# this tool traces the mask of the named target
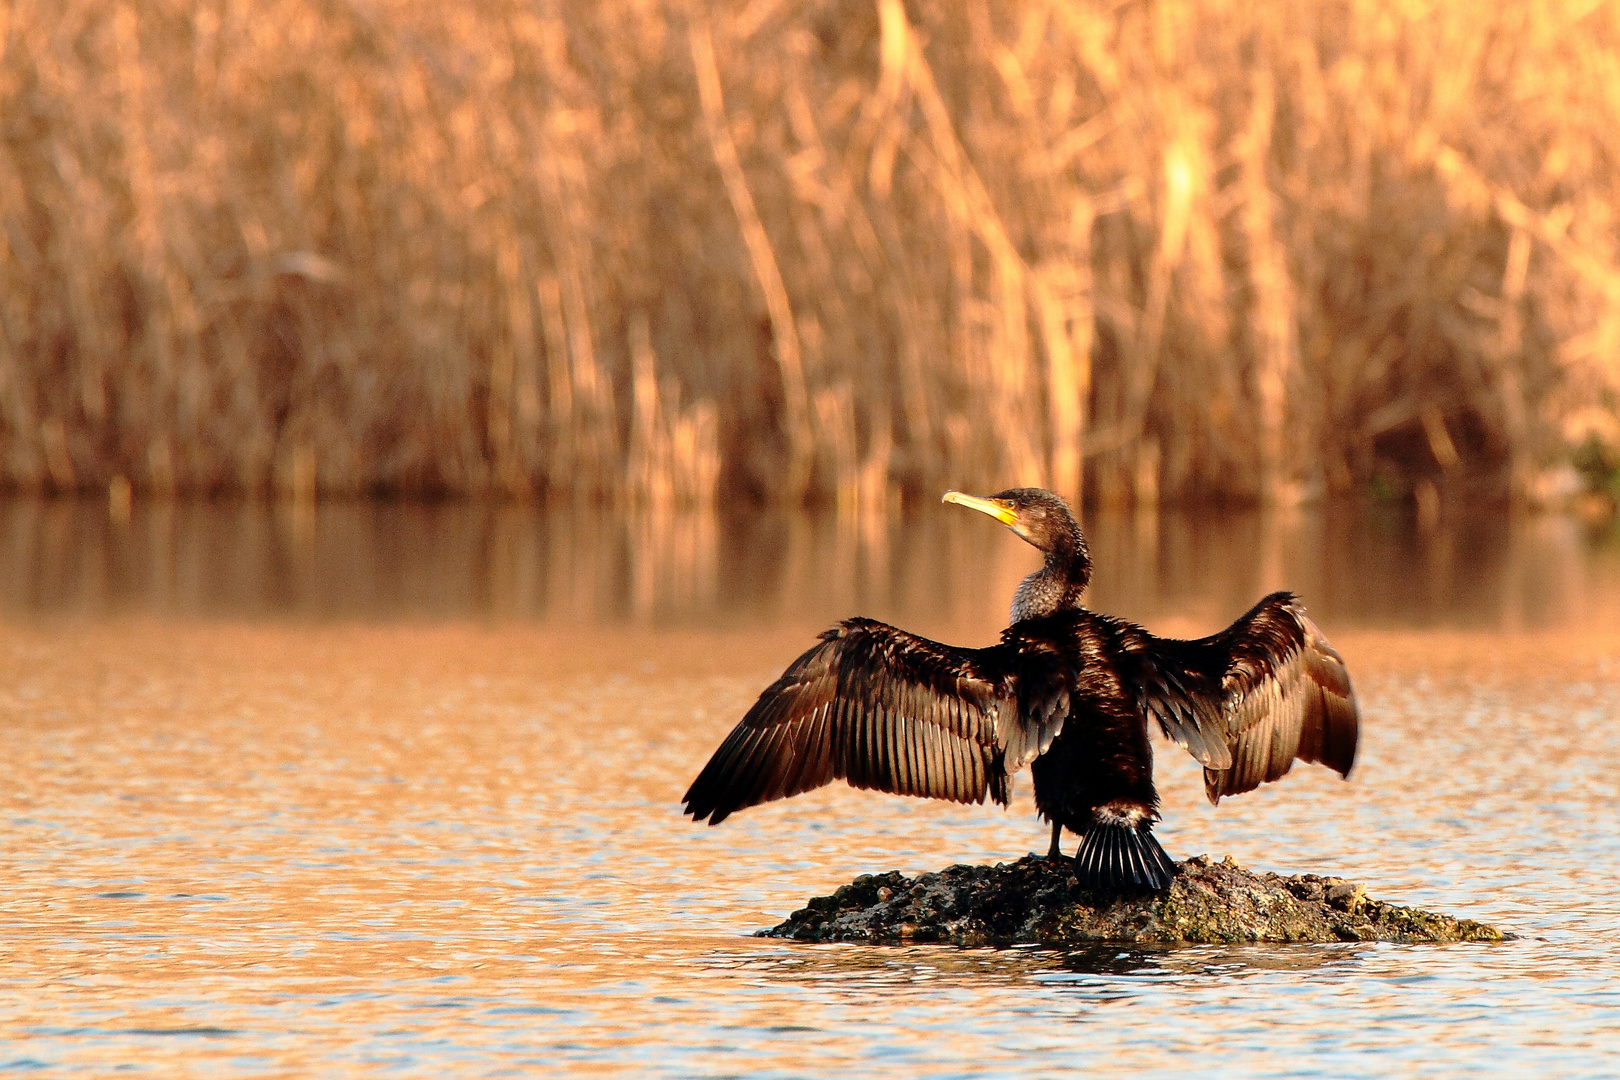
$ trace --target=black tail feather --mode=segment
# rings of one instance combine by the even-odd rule
[[[1113,890],[1135,888],[1161,892],[1169,889],[1175,873],[1174,864],[1153,835],[1150,827],[1141,827],[1120,821],[1094,821],[1085,834],[1075,860],[1076,875],[1081,884],[1087,887]]]
[[[1126,856],[1127,870],[1133,879],[1140,881],[1148,880],[1148,873],[1139,844],[1122,844]]]

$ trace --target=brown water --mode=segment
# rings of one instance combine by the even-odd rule
[[[832,617],[864,611],[964,644],[991,641],[1029,549],[971,516],[929,512],[899,528],[798,520],[625,522],[462,507],[324,507],[312,513],[226,505],[143,509],[119,526],[98,505],[0,504],[0,704],[8,731],[0,771],[0,1069],[250,1074],[781,1076],[1051,1075],[1061,1069],[1171,1076],[1616,1075],[1620,1062],[1620,544],[1612,531],[1563,519],[1475,519],[1420,533],[1397,519],[1196,517],[1093,523],[1097,606],[1188,634],[1226,622],[1267,588],[1294,585],[1348,659],[1365,709],[1363,754],[1349,784],[1307,767],[1265,790],[1207,807],[1193,761],[1160,745],[1163,843],[1177,857],[1206,851],[1261,868],[1338,874],[1366,882],[1373,895],[1493,921],[1523,935],[1505,946],[1333,946],[983,951],[790,945],[746,936],[861,872],[1009,859],[1046,844],[1024,790],[1010,810],[946,806],[832,788],[698,828],[677,815],[683,787],[754,695]]]

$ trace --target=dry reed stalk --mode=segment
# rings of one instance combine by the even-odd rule
[[[830,501],[858,518],[885,515],[899,494],[1039,481],[1094,501],[1269,500],[1375,490],[1437,502],[1463,489],[1537,493],[1576,439],[1620,440],[1620,175],[1620,8],[1577,0],[1497,5],[1231,0],[1124,5],[1098,0],[821,0],[744,6],[614,0],[587,6],[490,0],[449,8],[370,0],[335,6],[308,0],[15,0],[0,15],[0,485],[108,492],[281,491],[300,506],[318,495],[366,492],[572,496],[673,513],[728,497]]]
[[[1256,384],[1259,407],[1260,481],[1264,495],[1271,501],[1289,502],[1285,420],[1290,384],[1297,366],[1297,344],[1292,316],[1296,308],[1284,253],[1273,234],[1274,206],[1266,169],[1272,153],[1272,128],[1276,107],[1274,81],[1269,70],[1261,68],[1254,73],[1249,125],[1238,150],[1243,176],[1243,229],[1249,263],[1249,280],[1254,298],[1252,319],[1256,344]]]
[[[813,441],[798,330],[789,296],[768,234],[760,218],[739,159],[726,110],[710,30],[701,13],[694,9],[689,16],[691,50],[707,133],[767,307],[774,356],[780,375],[785,414],[782,423],[788,447],[787,477],[784,493],[791,501],[800,499],[809,484]]]

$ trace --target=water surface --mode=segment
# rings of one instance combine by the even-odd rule
[[[1563,518],[1479,519],[1424,533],[1397,518],[1195,517],[1092,522],[1096,605],[1188,635],[1216,628],[1272,587],[1296,587],[1350,663],[1365,712],[1362,754],[1351,783],[1311,767],[1214,809],[1203,802],[1196,763],[1160,743],[1161,838],[1172,855],[1228,854],[1255,868],[1340,874],[1366,883],[1372,895],[1495,922],[1523,935],[1505,946],[1333,946],[970,950],[793,945],[746,936],[859,873],[1009,859],[1046,845],[1023,783],[1011,809],[938,805],[831,788],[699,828],[676,814],[683,786],[754,696],[831,618],[863,611],[951,641],[992,641],[1029,549],[971,515],[919,513],[910,526],[828,520],[629,519],[469,507],[142,505],[124,526],[90,503],[0,506],[0,703],[8,731],[0,764],[0,1066],[25,1071],[271,1074],[774,1076],[1050,1076],[1059,1069],[1155,1076],[1613,1075],[1620,1066],[1620,545],[1606,528]]]

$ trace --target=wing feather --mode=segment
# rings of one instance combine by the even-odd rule
[[[1127,652],[1140,662],[1136,675],[1139,703],[1143,711],[1157,722],[1164,734],[1208,768],[1226,769],[1232,766],[1232,752],[1229,747],[1219,701],[1218,682],[1187,662],[1204,658],[1193,651],[1200,643],[1156,638],[1135,627],[1123,627]]]
[[[807,737],[803,746],[796,747],[789,744],[788,749],[792,760],[784,771],[780,784],[781,791],[804,790],[802,786],[820,758],[819,748],[823,740],[821,731],[825,723],[824,710],[817,713],[810,719]]]
[[[1008,673],[1006,645],[977,650],[953,648],[868,619],[851,619],[830,630],[771,685],[716,750],[683,797],[687,814],[717,824],[736,810],[807,791],[840,778],[858,787],[965,802],[1007,801],[1009,761],[1002,740],[1008,732],[1022,732],[1015,681]],[[1051,742],[1044,730],[1028,734],[1034,743]],[[1039,725],[1046,730],[1062,723],[1048,718]]]
[[[1359,732],[1359,710],[1344,662],[1306,614],[1303,605],[1289,593],[1273,593],[1224,632],[1206,640],[1225,660],[1221,673],[1227,743],[1243,767],[1222,770],[1205,767],[1205,791],[1212,803],[1287,774],[1294,760],[1322,763],[1347,777],[1354,764]]]
[[[1125,643],[1128,654],[1138,658],[1140,694],[1144,710],[1158,721],[1163,731],[1204,765],[1206,793],[1212,803],[1282,777],[1296,760],[1322,763],[1347,776],[1354,763],[1359,727],[1359,711],[1344,663],[1292,594],[1281,591],[1268,596],[1226,630],[1193,642],[1161,639],[1136,630]]]
[[[914,780],[910,750],[909,727],[903,712],[897,709],[890,709],[887,716],[890,746],[895,772],[898,776],[901,793],[909,795],[914,793],[913,785]]]

